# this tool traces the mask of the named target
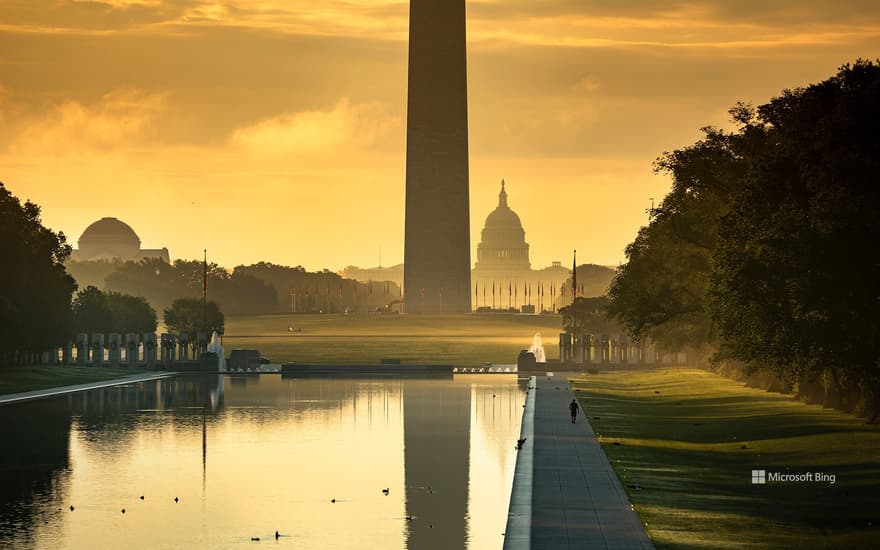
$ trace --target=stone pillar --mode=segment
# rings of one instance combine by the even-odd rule
[[[92,364],[96,366],[103,366],[104,360],[104,334],[96,333],[92,335],[91,343],[92,357]]]
[[[569,362],[571,359],[571,334],[567,333],[559,333],[559,354],[560,362],[563,363]]]
[[[619,335],[620,357],[620,363],[625,365],[630,363],[630,349],[628,340],[625,335]]]
[[[584,363],[588,365],[592,364],[591,355],[591,348],[594,340],[593,335],[589,334],[582,335],[583,341],[583,347]]]
[[[157,362],[157,339],[155,333],[143,333],[144,353],[144,359],[148,369],[155,369]]]
[[[189,361],[189,336],[186,332],[181,332],[178,337],[178,357],[179,361]]]
[[[89,361],[88,334],[83,333],[79,333],[76,338],[77,358],[77,364],[83,366],[87,365]]]
[[[194,354],[194,359],[199,359],[206,353],[209,340],[209,336],[206,332],[198,331],[196,336],[197,348],[197,354],[198,355]]]
[[[570,363],[577,363],[579,341],[577,334],[571,334],[571,335]]]
[[[584,338],[583,334],[574,334],[573,337],[573,362],[577,364],[583,364],[584,348],[583,346]]]
[[[176,359],[176,340],[173,334],[164,333],[160,335],[161,351],[161,363],[167,368],[172,368]]]
[[[139,341],[137,333],[128,333],[126,336],[126,361],[128,366],[133,368],[138,365],[139,357]]]
[[[69,365],[73,364],[73,352],[72,354],[73,343],[68,340],[63,347],[62,355],[63,353],[62,363],[65,365]]]
[[[119,367],[121,363],[122,345],[122,338],[120,333],[111,333],[109,336],[109,361],[112,367]]]

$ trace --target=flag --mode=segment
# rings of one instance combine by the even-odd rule
[[[577,280],[576,263],[576,250],[574,250],[573,257],[572,282],[573,281],[571,289],[572,293],[572,299],[576,298],[576,292],[578,288]]]
[[[207,297],[207,290],[208,286],[207,279],[207,268],[206,249],[205,251],[203,267],[203,295],[205,302]]]

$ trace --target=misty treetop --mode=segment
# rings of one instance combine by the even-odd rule
[[[135,333],[140,336],[144,333],[155,332],[157,328],[157,315],[146,299],[140,296],[134,296],[111,291],[105,293],[93,286],[89,286],[77,293],[72,305],[74,332],[91,334],[98,333],[104,334],[115,333],[124,334]]]
[[[176,334],[185,333],[189,336],[191,345],[194,350],[197,345],[197,334],[202,331],[209,339],[213,331],[221,335],[225,332],[225,318],[217,303],[212,301],[203,302],[203,300],[195,298],[178,298],[163,313],[163,319],[166,326],[169,331]]]
[[[635,336],[648,336],[664,346],[717,350],[716,358],[738,359],[755,368],[766,369],[787,380],[807,380],[822,376],[848,391],[858,390],[864,409],[880,411],[880,255],[876,254],[880,236],[880,183],[880,64],[859,60],[821,83],[785,92],[756,109],[740,103],[730,110],[738,129],[731,133],[705,127],[704,138],[691,146],[662,155],[655,167],[671,175],[674,186],[627,249],[627,261],[612,284],[610,310]]]
[[[69,333],[71,325],[70,303],[76,287],[74,279],[68,275],[63,264],[72,250],[62,232],[56,233],[42,225],[39,206],[28,201],[23,204],[0,183],[0,254],[5,264],[0,271],[0,362],[28,362],[25,354],[40,352],[65,340]]]
[[[297,312],[328,311],[341,312],[347,309],[377,307],[399,297],[400,288],[393,283],[378,280],[372,284],[346,279],[328,270],[310,272],[301,266],[292,267],[263,262],[247,266],[237,266],[230,272],[218,264],[208,262],[208,294],[227,314],[234,315],[290,312],[292,299]],[[112,291],[145,297],[152,306],[163,310],[179,297],[201,297],[203,289],[204,263],[197,260],[175,260],[171,265],[159,259],[145,259],[137,262],[103,261],[70,262],[67,267],[82,287],[90,285]]]

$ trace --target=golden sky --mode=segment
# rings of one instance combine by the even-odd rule
[[[107,215],[120,218],[136,229],[145,248],[169,247],[172,257],[197,258],[206,247],[212,260],[229,267],[263,260],[313,269],[377,265],[380,247],[383,266],[403,261],[408,2],[391,0],[1,0],[0,9],[0,178],[16,196],[42,204],[44,224],[66,233],[74,245],[87,224]],[[476,247],[485,217],[495,207],[501,178],[507,180],[510,205],[522,218],[534,268],[569,259],[577,247],[580,261],[616,265],[645,217],[650,197],[661,198],[670,185],[665,176],[652,175],[652,161],[663,151],[693,143],[701,126],[727,124],[727,109],[738,100],[762,103],[782,90],[827,78],[844,62],[880,56],[880,5],[874,0],[755,0],[690,2],[670,0],[484,0],[467,2],[472,248]]]

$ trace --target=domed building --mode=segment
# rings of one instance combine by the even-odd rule
[[[509,206],[504,180],[502,180],[498,206],[488,216],[481,234],[481,241],[477,247],[477,260],[474,268],[482,275],[490,276],[495,273],[508,275],[519,272],[526,272],[530,270],[529,253],[529,246],[525,239],[525,234],[520,218]]]
[[[147,258],[157,258],[170,263],[168,248],[154,249],[142,249],[140,239],[133,229],[127,224],[115,218],[105,217],[93,223],[87,227],[78,240],[78,248],[73,251],[70,257],[70,261],[87,261],[119,259],[125,261],[136,261]]]
[[[539,270],[532,270],[529,258],[529,245],[525,239],[525,234],[520,217],[510,208],[504,180],[502,179],[498,205],[487,217],[477,249],[477,258],[472,274],[472,280],[475,286],[474,308],[504,309],[513,308],[524,311],[538,311],[545,306],[550,307],[551,293],[557,290],[570,272],[557,261],[552,266]]]

